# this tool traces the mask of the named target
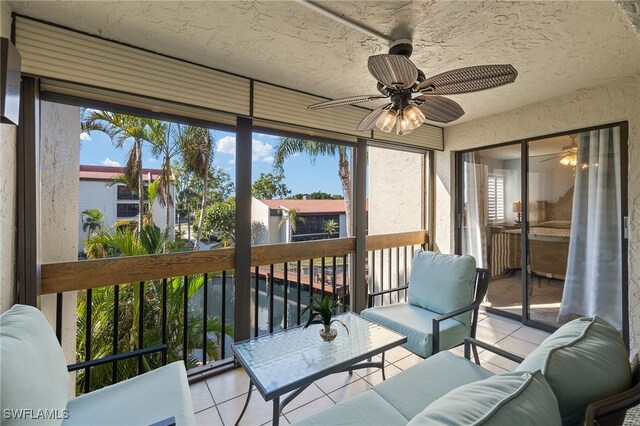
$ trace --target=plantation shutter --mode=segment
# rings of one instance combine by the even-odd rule
[[[488,199],[488,220],[491,222],[504,221],[505,217],[504,200],[504,176],[497,174],[489,174],[488,179],[488,189],[487,193]]]

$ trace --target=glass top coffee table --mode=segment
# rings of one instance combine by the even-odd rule
[[[338,335],[333,342],[324,342],[319,333],[321,325],[313,325],[306,329],[298,327],[233,344],[232,349],[238,361],[250,377],[249,391],[245,405],[236,423],[240,421],[248,405],[251,395],[252,387],[255,386],[266,401],[273,400],[273,425],[277,426],[280,414],[284,407],[307,387],[317,380],[330,374],[362,368],[381,367],[384,380],[384,352],[407,342],[407,337],[353,313],[346,313],[336,317],[348,327],[349,333],[339,324],[334,325],[338,328]],[[363,362],[378,354],[382,354],[382,362]],[[281,403],[279,397],[293,390]]]

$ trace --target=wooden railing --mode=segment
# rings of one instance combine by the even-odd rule
[[[94,288],[127,283],[161,279],[169,277],[196,275],[214,271],[235,270],[235,248],[223,248],[197,252],[187,252],[113,258],[45,264],[41,265],[41,294],[50,294]],[[345,254],[353,254],[355,250],[355,237],[347,238],[258,246],[252,247],[251,260],[251,267],[315,258],[326,257]],[[366,241],[366,251],[405,246],[426,244],[428,240],[426,230],[408,232],[367,236]]]

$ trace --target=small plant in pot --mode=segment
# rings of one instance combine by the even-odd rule
[[[324,326],[320,330],[320,334],[324,341],[331,342],[337,335],[337,329],[330,327],[334,323],[340,323],[349,334],[348,328],[341,320],[332,318],[336,314],[336,309],[342,306],[340,299],[333,301],[326,294],[322,300],[312,297],[310,304],[300,313],[304,315],[308,310],[309,314],[309,318],[304,328],[308,327],[312,324],[320,324]]]

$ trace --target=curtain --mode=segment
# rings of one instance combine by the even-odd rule
[[[478,267],[487,268],[488,264],[487,257],[487,197],[488,175],[488,166],[474,162],[478,153],[468,153],[463,157],[464,165],[464,188],[465,204],[464,209],[465,213],[462,237],[463,249],[463,253],[474,256]]]
[[[558,320],[567,320],[579,316],[599,316],[621,330],[622,326],[622,257],[621,238],[622,232],[621,199],[620,127],[581,133],[578,148],[570,239],[566,278]]]

